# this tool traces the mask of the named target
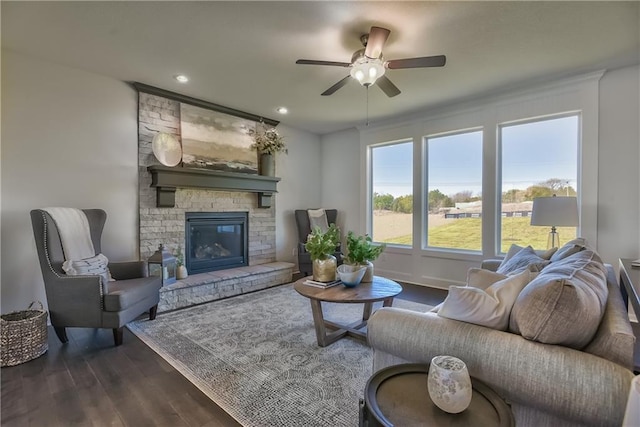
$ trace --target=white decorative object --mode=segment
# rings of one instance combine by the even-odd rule
[[[357,285],[361,282],[366,270],[365,266],[342,264],[336,268],[340,279],[344,285],[348,287],[352,287]]]
[[[362,280],[363,283],[368,283],[373,282],[374,274],[374,266],[372,262],[370,261],[366,261],[366,270]]]
[[[174,135],[164,132],[159,132],[154,137],[152,143],[152,150],[155,156],[163,165],[172,167],[178,165],[182,158],[182,148],[178,140]]]
[[[471,380],[465,363],[461,360],[452,356],[443,355],[434,357],[431,362],[428,375],[428,392],[434,404],[444,411],[450,413],[459,413],[463,411],[470,405],[472,397],[472,389]]]

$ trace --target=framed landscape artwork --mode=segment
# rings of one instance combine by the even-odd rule
[[[257,152],[249,147],[254,143],[251,132],[255,131],[257,122],[216,111],[195,106],[190,104],[180,103],[182,147],[182,159],[184,167],[201,168],[231,172],[258,174]]]

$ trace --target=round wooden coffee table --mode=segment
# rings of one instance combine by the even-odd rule
[[[312,312],[318,345],[324,347],[347,335],[355,337],[366,341],[366,332],[360,330],[365,327],[372,311],[373,302],[383,301],[383,306],[387,307],[392,305],[394,297],[402,292],[402,286],[391,280],[378,276],[374,276],[373,282],[360,284],[352,288],[339,285],[324,289],[307,285],[303,282],[312,277],[305,277],[295,282],[294,289],[300,294],[310,299]],[[342,325],[324,319],[321,302],[344,303],[364,303],[362,320],[348,325]],[[332,332],[327,332],[328,328]]]
[[[420,426],[444,426],[453,427],[480,426],[513,427],[515,423],[511,410],[502,398],[485,384],[472,377],[473,396],[470,406],[460,414],[449,414],[438,408],[430,399],[427,383],[429,364],[402,364],[388,367],[377,372],[369,380],[365,389],[365,396],[360,405],[360,426],[376,427],[381,426],[386,427],[401,426],[405,427]]]

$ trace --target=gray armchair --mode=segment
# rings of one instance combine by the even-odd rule
[[[99,276],[91,275],[69,276],[63,271],[62,266],[65,258],[57,226],[50,215],[43,210],[36,209],[30,212],[36,245],[44,281],[51,323],[59,339],[65,344],[68,340],[65,327],[112,328],[116,347],[122,343],[124,325],[133,320],[143,313],[149,310],[149,320],[155,319],[159,300],[159,291],[162,285],[161,277],[148,277],[146,265],[143,261],[112,263],[107,264],[115,281],[102,285]],[[101,253],[101,236],[106,220],[106,212],[99,209],[83,210],[87,217],[90,229],[91,238],[96,254]]]
[[[298,234],[298,264],[299,270],[304,276],[312,274],[312,262],[309,254],[305,248],[307,237],[311,232],[311,228],[307,210],[296,210],[294,211]],[[325,209],[328,224],[335,224],[337,219],[337,209]],[[340,243],[333,254],[337,259],[338,265],[342,264],[342,256]]]

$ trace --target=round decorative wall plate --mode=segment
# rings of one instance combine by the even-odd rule
[[[182,151],[181,146],[176,137],[170,133],[160,132],[154,136],[152,143],[152,151],[159,162],[166,166],[172,167],[178,165],[182,158]]]

